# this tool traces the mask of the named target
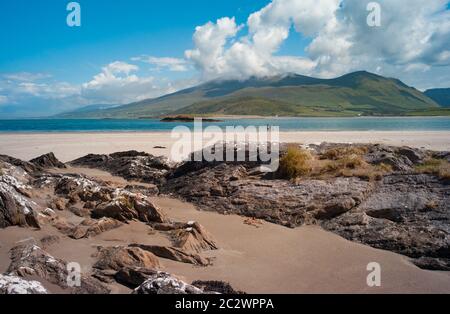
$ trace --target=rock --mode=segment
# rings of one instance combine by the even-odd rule
[[[75,215],[82,218],[86,218],[91,216],[91,210],[88,210],[90,209],[83,207],[84,208],[80,208],[75,206],[71,206],[67,209]]]
[[[40,166],[35,165],[29,162],[24,161],[8,156],[4,155],[0,155],[0,161],[2,161],[20,168],[29,173],[32,174],[39,172],[43,170]]]
[[[450,187],[441,183],[438,178],[428,175],[402,175],[394,174],[384,178],[374,190],[359,206],[332,220],[322,221],[321,225],[326,229],[336,233],[349,240],[359,242],[377,248],[392,251],[419,260],[414,262],[421,268],[446,270],[450,265],[450,205],[447,198],[450,193]]]
[[[136,267],[125,267],[115,274],[115,280],[119,283],[123,285],[132,289],[135,289],[141,285],[150,277],[158,273],[157,271],[152,269]]]
[[[135,151],[130,151],[128,152],[122,152],[109,155],[88,155],[86,156],[71,162],[70,164],[76,166],[81,166],[105,170],[114,175],[120,176],[128,180],[134,180],[147,183],[160,184],[165,182],[165,178],[174,165],[169,162],[165,157],[156,157],[152,155]]]
[[[40,282],[34,281],[28,281],[23,279],[16,276],[0,275],[0,295],[19,295],[17,294],[24,295],[36,294],[39,295],[44,294],[48,294],[48,291],[44,288]]]
[[[156,196],[159,194],[159,190],[157,186],[156,185],[148,184],[144,186],[136,185],[129,185],[124,188],[126,190],[132,193],[139,194],[141,194],[148,197]]]
[[[99,248],[98,256],[98,260],[93,267],[97,269],[104,270],[112,270],[119,271],[125,267],[137,267],[153,269],[159,269],[161,266],[157,257],[153,254],[136,247],[110,247],[108,248]]]
[[[99,220],[89,219],[85,220],[71,231],[70,237],[74,239],[78,239],[94,237],[98,235],[107,231],[115,229],[120,227],[124,224],[112,218],[103,218]]]
[[[211,263],[206,259],[197,254],[190,254],[183,251],[179,249],[171,247],[153,246],[144,245],[136,244],[132,244],[131,247],[138,247],[146,251],[150,252],[159,257],[171,260],[178,262],[185,263],[202,266],[207,266]]]
[[[247,294],[244,292],[235,290],[230,284],[225,282],[219,281],[193,281],[192,285],[206,292],[216,293],[230,295]]]
[[[0,228],[5,228],[11,226],[28,226],[36,228],[40,228],[36,212],[35,210],[38,208],[37,204],[31,201],[20,192],[29,187],[25,186],[14,177],[7,175],[2,175],[0,178]]]
[[[284,180],[277,180],[246,176],[246,171],[243,166],[223,163],[212,168],[206,167],[176,178],[170,178],[164,186],[160,187],[161,193],[176,195],[187,201],[196,204],[201,210],[214,211],[225,214],[231,213],[259,219],[291,227],[295,227],[314,222],[314,213],[337,209],[329,204],[330,200],[341,200],[355,201],[355,206],[361,203],[370,193],[373,188],[374,183],[355,178],[331,178],[327,180],[305,179],[296,183]],[[346,211],[345,207],[334,212],[336,216]],[[316,211],[310,211],[313,204]]]
[[[82,284],[78,287],[69,287],[67,279],[69,274],[68,271],[67,262],[53,257],[38,247],[33,245],[24,245],[16,247],[11,250],[11,263],[7,271],[8,274],[13,276],[24,277],[32,276],[34,278],[41,278],[44,283],[44,281],[56,285],[70,293],[79,294],[108,294],[109,290],[98,281],[82,274],[80,280]]]
[[[99,204],[92,212],[92,217],[95,218],[108,217],[116,219],[123,222],[126,222],[130,220],[136,219],[146,223],[153,222],[157,222],[161,223],[167,220],[166,216],[160,208],[154,204],[153,204],[151,200],[145,197],[141,197],[131,193],[117,196],[115,199],[109,202]]]
[[[349,211],[355,207],[357,203],[354,199],[347,197],[341,198],[336,198],[326,203],[323,209],[319,210],[315,216],[315,218],[321,220],[325,220],[332,219],[341,215]]]
[[[135,289],[134,294],[148,294],[152,295],[163,294],[179,294],[183,295],[194,294],[205,294],[202,290],[194,286],[188,284],[182,281],[177,279],[171,275],[167,273],[163,272],[158,272],[150,276],[142,285]]]
[[[29,162],[39,167],[44,169],[57,168],[66,168],[66,166],[55,157],[54,153],[50,153],[43,155],[32,160]]]
[[[194,252],[199,253],[203,251],[213,250],[217,250],[218,246],[215,241],[206,229],[202,226],[196,222],[188,222],[184,228],[173,231],[173,239],[175,243],[175,246],[180,248],[186,252]]]

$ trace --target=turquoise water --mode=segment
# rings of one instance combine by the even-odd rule
[[[374,118],[362,117],[360,118],[291,118],[269,119],[251,119],[225,120],[221,122],[209,123],[204,123],[205,127],[213,125],[222,127],[231,126],[266,126],[268,125],[279,126],[282,131],[369,131],[371,130],[378,131],[411,130],[438,131],[450,131],[450,117],[430,117]],[[193,123],[165,123],[158,120],[53,120],[0,120],[0,133],[22,132],[29,133],[66,132],[134,132],[157,131],[170,131],[176,126],[183,125],[192,128]]]

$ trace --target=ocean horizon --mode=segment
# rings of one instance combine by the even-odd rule
[[[224,119],[219,122],[203,122],[203,127],[216,126],[223,128],[230,126],[241,126],[245,127],[252,126],[278,126],[281,131],[450,131],[450,117],[358,117],[340,118],[262,118]],[[50,133],[59,132],[63,133],[78,132],[170,132],[174,127],[185,126],[192,129],[195,124],[187,122],[162,122],[157,119],[145,119],[141,120],[131,119],[19,119],[15,120],[0,120],[0,133]]]

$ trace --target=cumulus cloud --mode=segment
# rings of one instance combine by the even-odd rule
[[[186,52],[186,56],[206,78],[226,77],[243,78],[250,76],[264,76],[279,73],[292,72],[323,77],[332,77],[355,70],[364,69],[385,74],[399,74],[412,79],[412,73],[434,72],[439,67],[450,67],[450,11],[446,10],[448,0],[413,0],[406,2],[399,0],[377,0],[381,7],[381,27],[370,27],[367,22],[369,0],[273,0],[270,4],[249,16],[245,26],[249,32],[240,36],[239,31],[243,26],[238,26],[233,18],[226,17],[196,28],[194,39],[195,48]],[[305,50],[305,57],[277,55],[281,46],[291,34],[311,39]]]
[[[188,62],[184,59],[168,57],[161,57],[145,56],[136,57],[132,58],[132,61],[139,61],[150,64],[155,66],[156,70],[167,70],[175,72],[183,72],[188,71]]]

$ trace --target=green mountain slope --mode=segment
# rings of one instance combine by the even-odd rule
[[[440,106],[450,108],[450,88],[443,88],[441,89],[433,89],[427,90],[424,94],[426,95],[440,105]]]
[[[319,79],[292,74],[267,78],[253,78],[243,81],[234,80],[224,81],[213,81],[169,95],[156,99],[147,100],[111,109],[73,113],[64,117],[81,118],[132,118],[155,117],[178,114],[214,115],[313,116],[344,116],[367,115],[405,115],[412,113],[426,112],[439,109],[439,105],[419,91],[406,85],[399,80],[386,78],[366,72],[356,72],[333,79]]]

